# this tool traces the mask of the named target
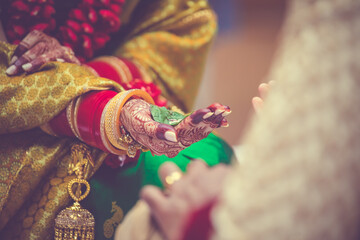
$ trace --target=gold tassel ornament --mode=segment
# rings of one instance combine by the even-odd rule
[[[93,240],[95,233],[95,220],[92,214],[87,210],[81,207],[80,202],[90,193],[90,185],[84,178],[84,174],[88,171],[90,166],[94,167],[94,163],[87,147],[82,144],[76,144],[72,146],[71,152],[72,156],[72,161],[69,166],[69,174],[75,173],[76,177],[68,183],[68,191],[71,197],[75,202],[72,206],[62,210],[57,216],[55,220],[55,240],[71,240],[75,239],[82,240]],[[86,191],[82,191],[82,186],[86,187]]]

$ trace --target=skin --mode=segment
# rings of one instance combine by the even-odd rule
[[[40,31],[34,30],[27,35],[18,45],[10,62],[10,66],[6,71],[6,73],[11,76],[24,72],[30,73],[38,70],[44,64],[50,61],[54,61],[67,62],[71,63],[80,64],[79,60],[75,57],[74,52],[69,48],[61,45],[56,39],[51,37]]]
[[[140,193],[141,197],[149,206],[155,219],[167,240],[177,240],[182,239],[182,233],[186,223],[191,213],[199,209],[203,206],[216,200],[223,186],[223,182],[231,169],[222,164],[209,168],[203,160],[196,160],[189,164],[186,172],[181,179],[172,184],[170,189],[165,193],[158,188],[150,185],[144,187]],[[162,164],[159,170],[159,175],[164,184],[165,178],[172,173],[181,171],[172,161]]]
[[[144,101],[139,99],[134,99],[128,101],[123,108],[120,115],[120,119],[125,128],[131,135],[134,139],[144,146],[150,149],[151,152],[156,155],[165,155],[169,157],[175,157],[180,151],[194,143],[206,137],[215,128],[228,126],[227,120],[224,117],[231,113],[230,108],[216,103],[206,108],[197,110],[185,119],[175,127],[169,125],[156,122],[152,119],[150,111],[150,105]],[[49,36],[40,31],[34,30],[27,35],[20,43],[16,49],[10,63],[10,65],[6,72],[9,75],[15,75],[24,72],[30,73],[38,70],[44,64],[50,61],[59,61],[80,64],[79,60],[75,57],[73,51],[67,47],[61,45],[56,39]]]
[[[261,83],[258,88],[259,96],[253,97],[252,102],[253,107],[256,113],[258,113],[262,110],[264,102],[264,100],[270,90],[274,85],[275,83],[275,81],[271,81],[268,83]]]
[[[140,193],[141,197],[150,207],[152,214],[165,237],[169,240],[178,240],[183,238],[182,234],[189,217],[192,213],[209,203],[214,202],[221,193],[222,188],[226,175],[231,171],[229,167],[221,164],[216,166],[211,169],[207,167],[206,163],[200,160],[196,160],[188,165],[187,173],[181,177],[181,179],[177,181],[165,192],[154,186],[149,185],[144,187]],[[258,113],[262,110],[264,99],[273,85],[275,84],[273,80],[268,83],[263,83],[258,86],[259,97],[253,97],[253,104],[254,110]],[[182,171],[173,163],[169,162],[163,164],[159,169],[159,177],[166,186],[165,178],[173,173]]]
[[[150,149],[153,154],[158,155],[162,155],[163,154],[169,157],[175,157],[180,151],[194,143],[208,136],[208,134],[216,128],[228,126],[227,120],[224,117],[231,113],[230,107],[215,103],[207,108],[197,110],[187,117],[184,120],[174,127],[169,125],[156,122],[152,119],[150,111],[150,104],[140,99],[132,99],[125,104],[120,115],[120,119],[122,123],[136,141]]]

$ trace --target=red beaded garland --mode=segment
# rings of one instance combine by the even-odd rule
[[[121,23],[119,18],[125,0],[80,0],[78,4],[68,12],[67,17],[63,23],[58,23],[55,19],[64,12],[56,12],[54,0],[16,0],[11,2],[5,14],[5,32],[9,41],[14,44],[18,44],[31,30],[40,30],[51,36],[56,37],[62,45],[72,48],[79,60],[83,62],[92,57],[95,51],[103,47],[110,39],[110,34],[119,30]]]

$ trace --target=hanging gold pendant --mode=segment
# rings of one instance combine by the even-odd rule
[[[77,178],[71,180],[68,184],[68,191],[70,195],[75,202],[72,206],[61,211],[57,216],[55,220],[55,240],[71,240],[75,239],[82,240],[93,240],[95,235],[95,220],[92,214],[87,210],[81,207],[79,202],[85,198],[90,193],[90,184],[84,179],[84,175],[90,165],[93,166],[93,162],[86,146],[82,144],[76,144],[71,148],[73,160],[70,164],[69,174],[76,173]],[[86,185],[86,190],[82,193],[82,184]]]

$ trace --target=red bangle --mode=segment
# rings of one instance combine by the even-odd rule
[[[92,146],[105,150],[106,148],[101,143],[99,146],[95,133],[100,131],[100,119],[96,125],[96,116],[100,115],[101,116],[102,111],[104,107],[109,100],[117,93],[113,91],[93,91],[86,94],[81,97],[77,113],[75,113],[76,119],[75,119],[78,131],[79,131],[80,137],[84,142]],[[100,110],[99,107],[101,108],[102,105],[102,109]],[[101,111],[99,115],[98,111]],[[106,101],[106,103],[103,102]]]
[[[49,121],[49,125],[52,131],[58,136],[66,136],[75,137],[68,122],[66,114],[66,109],[63,109],[59,114]]]
[[[101,125],[100,123],[102,114],[104,109],[106,105],[117,93],[113,91],[106,91],[109,93],[103,97],[101,102],[96,109],[93,124],[93,135],[95,139],[95,142],[98,147],[99,148],[106,152],[108,152],[108,151],[104,145],[102,140],[101,137],[101,128],[100,130]]]
[[[131,73],[132,77],[132,81],[134,79],[140,78],[138,79],[143,79],[143,78],[140,71],[139,70],[135,64],[129,60],[124,58],[118,58],[125,63]]]
[[[101,61],[95,61],[89,62],[85,64],[90,67],[96,71],[100,77],[102,77],[110,79],[120,84],[122,83],[122,80],[119,74],[118,73],[109,63]]]

